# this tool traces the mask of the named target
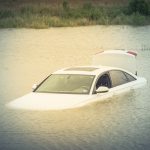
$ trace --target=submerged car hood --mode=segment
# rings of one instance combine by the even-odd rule
[[[73,94],[63,94],[45,93],[40,93],[32,92],[28,94],[13,101],[8,104],[7,106],[15,109],[20,109],[37,110],[52,110],[64,109],[76,107],[85,102],[91,98],[91,95]]]

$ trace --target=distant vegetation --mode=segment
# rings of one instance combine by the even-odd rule
[[[139,14],[148,16],[150,12],[150,6],[148,2],[144,0],[131,0],[129,3],[128,8],[128,12],[131,13],[139,13]]]
[[[150,25],[150,1],[142,0],[131,0],[127,3],[123,2],[117,3],[119,2],[109,4],[108,0],[107,0],[107,4],[104,0],[103,2],[88,0],[81,3],[78,1],[77,5],[73,1],[65,0],[59,1],[59,4],[51,0],[37,2],[35,1],[21,0],[23,1],[15,0],[0,0],[0,28],[23,28],[21,27],[30,28],[37,28],[60,27],[68,26],[99,25],[137,25]]]

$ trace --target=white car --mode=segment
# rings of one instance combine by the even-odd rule
[[[137,74],[135,61],[136,53],[119,50],[111,51],[106,51],[96,54],[93,59],[93,64],[95,65],[89,66],[80,66],[62,69],[55,72],[50,75],[39,84],[34,86],[32,92],[28,94],[9,103],[8,106],[12,108],[24,109],[37,110],[51,110],[66,109],[80,107],[93,102],[103,100],[107,97],[113,96],[115,94],[119,94],[130,90],[146,84],[146,79],[141,77],[137,77],[136,73]],[[97,65],[101,63],[103,65]],[[116,66],[118,67],[113,67],[113,65]]]

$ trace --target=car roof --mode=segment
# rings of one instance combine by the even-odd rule
[[[54,74],[76,74],[91,75],[97,75],[106,71],[114,69],[118,69],[120,68],[116,68],[107,66],[78,66],[74,67],[64,68],[53,73]]]

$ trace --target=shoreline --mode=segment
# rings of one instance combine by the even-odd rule
[[[0,28],[25,28],[46,29],[52,27],[75,27],[80,26],[101,25],[124,25],[141,26],[150,25],[150,11],[148,6],[148,14],[143,14],[137,11],[136,12],[132,12],[127,4],[118,5],[114,4],[115,5],[94,4],[94,2],[87,2],[80,5],[71,5],[68,0],[64,0],[61,4],[58,5],[54,4],[47,4],[43,3],[37,4],[33,3],[23,3],[19,5],[12,4],[11,8],[9,3],[9,5],[1,5],[0,8]]]
[[[123,25],[117,25],[119,24],[115,25],[116,24],[110,25],[100,25],[94,24],[96,25],[92,25],[78,26],[69,26],[55,27],[41,28],[30,28],[22,27],[12,28],[14,27],[6,28],[0,28],[0,30],[6,30],[4,29],[9,30],[18,30],[16,29],[20,30],[19,29],[23,30],[21,29],[26,30],[41,30],[54,29],[69,28],[82,28],[86,27],[84,28],[93,27],[107,27],[105,28],[110,27],[115,27],[119,26],[125,28],[129,27],[133,28],[137,28],[148,27],[150,26],[150,24],[146,25],[125,25],[121,24]]]

